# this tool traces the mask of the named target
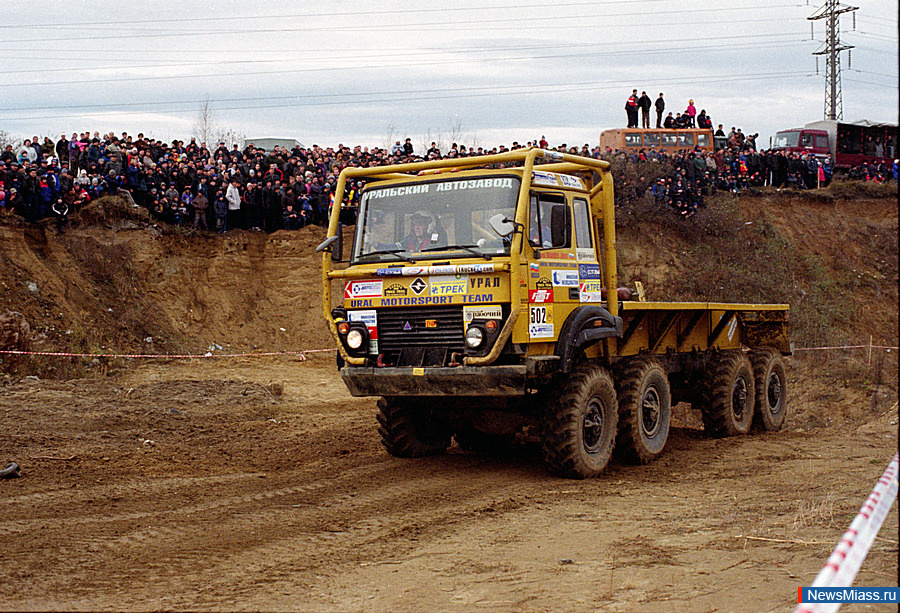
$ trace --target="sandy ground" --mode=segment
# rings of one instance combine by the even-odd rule
[[[645,468],[614,465],[601,479],[572,481],[548,477],[534,448],[499,458],[452,449],[444,456],[413,460],[393,459],[382,450],[375,430],[374,399],[351,399],[338,379],[330,356],[302,361],[286,358],[145,363],[116,376],[58,381],[28,379],[0,386],[0,460],[16,460],[24,478],[0,481],[0,559],[5,575],[0,587],[0,609],[135,610],[166,609],[348,611],[790,611],[796,603],[797,587],[810,584],[897,449],[897,408],[886,405],[849,414],[838,403],[806,406],[802,394],[792,392],[792,405],[799,407],[783,432],[717,440],[704,438],[697,416],[681,407],[664,458]],[[857,586],[897,586],[898,516],[896,502],[858,577]],[[848,605],[842,611],[896,610],[895,606]],[[794,364],[790,375],[795,385],[804,365]]]

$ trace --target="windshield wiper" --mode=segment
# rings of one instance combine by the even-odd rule
[[[366,253],[360,255],[357,259],[365,258],[365,257],[377,255],[394,255],[400,259],[411,263],[415,263],[415,260],[406,256],[400,254],[407,250],[403,249],[388,249],[386,250],[379,250]]]
[[[474,249],[477,245],[446,245],[444,246],[429,247],[421,250],[423,252],[441,251],[445,250],[460,249],[465,250],[479,257],[482,257],[488,260],[492,260],[492,256]]]

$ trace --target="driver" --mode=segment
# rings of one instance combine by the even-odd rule
[[[430,220],[427,216],[420,214],[414,214],[410,220],[412,233],[405,241],[404,246],[408,252],[419,252],[428,247],[432,244],[431,237],[428,235],[427,230]]]

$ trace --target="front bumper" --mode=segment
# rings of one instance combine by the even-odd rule
[[[506,365],[502,366],[411,368],[345,366],[341,371],[342,378],[352,396],[517,396],[525,394],[528,371],[526,365]]]

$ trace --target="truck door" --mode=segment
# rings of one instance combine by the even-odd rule
[[[572,233],[572,216],[570,204],[564,193],[535,192],[531,195],[529,215],[528,242],[532,252],[529,265],[529,336],[531,340],[554,340],[562,324],[571,311],[580,301],[578,264]]]

